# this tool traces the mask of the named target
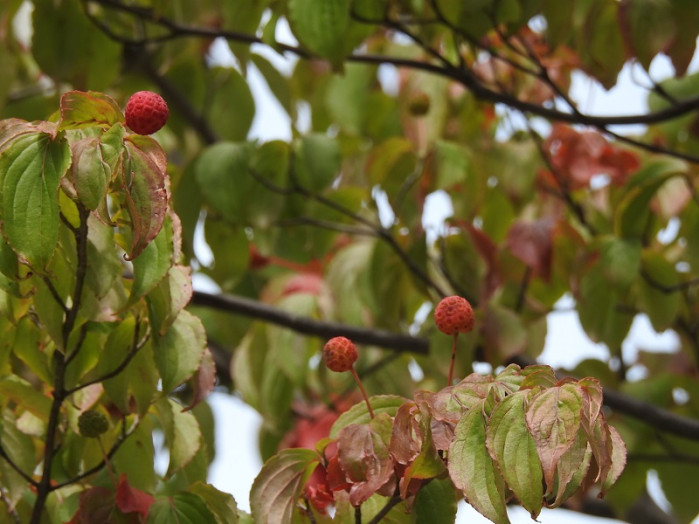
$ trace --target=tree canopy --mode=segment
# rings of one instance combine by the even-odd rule
[[[699,73],[689,71],[699,33],[699,4],[693,0],[166,0],[7,0],[0,9],[0,317],[0,518],[9,522],[173,522],[452,522],[461,497],[494,522],[507,522],[506,503],[520,504],[535,517],[544,506],[641,522],[691,522],[699,513],[694,479],[699,471]],[[215,453],[212,412],[205,398],[215,387],[239,396],[264,417],[258,440],[265,464],[251,491],[251,516],[237,509],[234,499],[205,482]],[[608,359],[585,359],[572,369],[551,370],[541,358],[549,319],[564,298],[571,299],[586,336],[608,348]],[[646,111],[622,116],[591,113],[570,92],[575,78],[585,77],[610,90],[629,66],[644,91]],[[171,108],[168,124],[150,138],[129,131],[122,110],[132,92],[158,91]],[[349,374],[331,373],[320,361],[325,341],[340,335],[358,345],[356,371],[370,397],[365,406]],[[251,139],[250,130],[260,111],[250,83],[257,74],[287,117],[276,124],[288,138]],[[444,296],[467,298],[475,313],[475,329],[450,338],[435,327],[433,308]],[[646,316],[655,331],[676,333],[677,346],[661,354],[641,345],[630,358],[621,347],[637,317]],[[660,509],[647,495],[647,472],[655,471],[671,508]],[[154,469],[153,432],[161,433],[170,455],[163,475]],[[436,200],[449,218],[438,228],[425,227],[425,209]],[[675,74],[657,79],[649,71],[658,56],[669,59]],[[222,66],[211,53],[214,42],[226,43],[235,62]]]

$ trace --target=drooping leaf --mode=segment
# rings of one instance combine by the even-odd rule
[[[486,431],[486,442],[490,453],[507,485],[514,493],[524,508],[528,510],[532,518],[536,519],[541,510],[543,502],[543,491],[542,482],[543,478],[542,467],[537,452],[537,445],[527,427],[525,413],[525,405],[531,392],[525,390],[513,394],[507,397],[496,406],[489,419]]]
[[[20,136],[0,155],[0,178],[2,197],[0,210],[4,234],[15,251],[26,259],[37,270],[43,269],[52,257],[58,241],[59,218],[58,189],[60,180],[70,165],[71,161],[70,149],[66,140],[61,135],[55,139],[45,133],[34,133]]]
[[[477,511],[496,524],[509,524],[505,501],[505,484],[492,459],[486,447],[486,429],[485,422],[481,409],[473,408],[456,424],[454,440],[449,449],[449,461],[448,468],[450,477],[457,489],[462,490],[467,502],[473,506]]]
[[[274,524],[286,522],[291,522],[296,504],[306,482],[319,462],[320,458],[316,452],[312,450],[298,448],[282,450],[267,461],[253,483],[250,495],[250,502],[252,517],[255,522],[261,524]]]

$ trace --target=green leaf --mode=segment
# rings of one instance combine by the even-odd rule
[[[212,485],[198,481],[189,487],[189,491],[198,496],[205,502],[207,507],[213,514],[217,524],[238,524],[238,515],[236,502],[232,495],[221,491],[217,489]]]
[[[525,410],[525,405],[530,392],[525,390],[513,394],[507,397],[497,405],[491,414],[486,432],[488,449],[498,468],[508,486],[514,493],[524,508],[528,510],[533,520],[540,514],[543,503],[542,468],[537,452],[537,446],[526,425]]]
[[[253,483],[250,495],[250,502],[252,517],[256,524],[275,524],[291,522],[297,502],[308,479],[319,462],[318,454],[311,450],[298,448],[282,450],[267,461]]]
[[[416,517],[416,524],[452,524],[455,522],[457,510],[456,495],[454,486],[448,478],[441,479],[433,479],[428,483],[423,485],[418,492],[415,501],[414,509]]]
[[[289,115],[293,117],[296,111],[292,102],[291,91],[288,78],[281,74],[279,70],[269,61],[261,55],[253,53],[251,59],[255,66],[260,71],[272,93],[287,113]]]
[[[620,290],[625,290],[637,278],[640,267],[641,259],[641,242],[635,239],[628,239],[612,237],[604,239],[601,249],[601,253],[600,264],[604,274],[610,284]]]
[[[150,507],[146,524],[170,524],[174,523],[183,524],[211,524],[217,522],[214,516],[209,509],[204,499],[193,493],[183,492],[170,497],[158,497]]]
[[[680,282],[679,276],[672,262],[666,259],[663,254],[651,251],[643,253],[642,264],[644,277],[638,281],[638,287],[639,301],[643,310],[648,316],[653,327],[657,332],[661,332],[671,327],[680,311],[683,302],[681,293],[675,288]]]
[[[90,126],[100,126],[107,128],[115,124],[124,122],[124,117],[120,107],[110,96],[94,91],[83,92],[79,91],[69,91],[62,95],[60,101],[60,107],[61,119],[59,123],[59,129],[77,129]]]
[[[593,452],[587,444],[586,433],[580,428],[575,440],[571,446],[562,456],[557,466],[556,477],[557,487],[554,501],[547,501],[547,507],[552,508],[558,507],[569,497],[579,490],[589,469]]]
[[[207,107],[208,118],[214,130],[223,140],[240,141],[245,140],[255,115],[255,104],[248,84],[238,71],[231,67],[213,67],[206,74],[209,90],[212,95],[210,103]]]
[[[554,478],[558,461],[573,444],[581,426],[582,395],[576,384],[565,384],[564,385],[544,390],[530,400],[526,414],[526,425],[535,442],[547,487],[547,493],[552,493],[555,485]]]
[[[332,426],[330,433],[330,438],[336,438],[340,430],[352,424],[366,424],[370,422],[371,418],[368,412],[365,402],[360,402],[351,407],[349,410],[341,414]],[[378,395],[370,397],[370,403],[375,415],[381,413],[385,413],[393,417],[397,412],[399,407],[410,400],[400,396],[394,395]]]
[[[152,151],[145,146],[149,143],[136,137],[130,137],[126,144],[125,170],[122,177],[122,188],[124,192],[125,204],[131,219],[131,245],[129,255],[130,260],[137,258],[160,231],[167,215],[168,196],[166,186],[166,174],[164,166],[154,158]]]
[[[304,46],[321,57],[329,60],[336,66],[340,63],[346,52],[345,34],[350,21],[350,10],[351,0],[335,0],[331,1],[321,0],[290,0],[288,4],[290,25],[294,34]]]
[[[329,185],[339,174],[341,158],[338,142],[334,139],[322,134],[312,134],[303,137],[297,145],[296,150],[295,168],[294,175],[297,182],[303,187],[309,190],[318,191]]]
[[[98,138],[85,138],[72,144],[71,149],[73,160],[70,172],[70,177],[81,203],[91,210],[95,210],[102,202],[107,193],[108,184],[111,177],[111,167],[103,160]]]
[[[620,13],[620,22],[628,30],[621,33],[625,36],[627,46],[632,50],[641,65],[648,71],[652,60],[659,53],[664,51],[675,38],[676,28],[670,1],[666,0],[635,0],[623,4]]]
[[[226,142],[221,142],[206,149],[196,161],[195,176],[202,193],[211,207],[225,218],[234,223],[240,223],[245,221],[247,213],[247,208],[250,204],[248,190],[253,182],[248,172],[248,165],[250,150],[246,144]]]
[[[149,319],[152,329],[159,335],[163,335],[175,320],[180,312],[190,301],[192,294],[191,267],[187,266],[175,265],[170,268],[165,278],[148,294],[147,299],[149,314]]]
[[[164,223],[164,225],[152,242],[148,243],[140,254],[133,262],[133,281],[129,301],[133,305],[137,300],[151,291],[167,274],[173,262],[174,250],[172,221],[168,219]]]
[[[30,412],[43,421],[47,421],[52,401],[45,395],[38,391],[27,381],[16,375],[10,375],[0,378],[0,396],[4,398],[13,400],[19,407]]]
[[[454,430],[454,439],[449,449],[449,474],[456,488],[462,490],[467,502],[474,507],[477,511],[496,524],[506,524],[510,522],[507,514],[505,500],[505,484],[486,448],[486,432],[485,423],[481,409],[475,408],[469,411],[460,420]]]
[[[149,493],[155,493],[159,479],[153,467],[144,467],[153,463],[155,455],[155,450],[153,442],[153,417],[144,417],[124,441],[112,458],[113,467],[121,474],[126,474],[130,483],[133,487]]]
[[[32,438],[20,431],[17,427],[17,421],[14,414],[9,410],[3,409],[0,421],[0,444],[3,450],[23,472],[31,476],[35,466],[35,450]],[[9,503],[17,503],[22,497],[26,496],[28,487],[25,479],[21,476],[3,458],[0,462],[0,477],[3,488]]]
[[[615,231],[618,236],[626,238],[641,238],[646,231],[651,214],[650,203],[655,193],[670,177],[685,173],[688,167],[684,161],[667,157],[650,160],[630,179],[625,188],[626,191],[616,210],[615,221]]]
[[[13,142],[0,156],[0,176],[2,196],[0,211],[4,234],[10,244],[16,252],[26,258],[30,265],[39,270],[44,268],[51,258],[58,242],[59,217],[58,190],[60,180],[70,165],[71,160],[70,149],[62,135],[56,139],[45,133],[35,133],[22,136]]]
[[[16,326],[13,348],[14,355],[24,362],[27,366],[39,378],[46,383],[51,383],[53,382],[51,361],[47,352],[42,350],[42,334],[33,320],[28,315],[21,318],[18,322]]]
[[[618,351],[630,328],[633,316],[620,311],[618,306],[621,301],[620,293],[611,286],[604,274],[605,268],[598,262],[588,273],[583,275],[579,290],[580,295],[577,302],[577,308],[581,324],[588,336],[595,342],[604,342],[613,351]]]
[[[199,424],[191,411],[183,411],[183,407],[173,400],[163,397],[155,404],[164,432],[166,442],[170,452],[169,459],[170,459],[167,476],[171,476],[189,464],[201,448],[202,438]]]
[[[619,3],[602,0],[594,0],[594,7],[587,10],[584,25],[579,36],[580,42],[580,56],[586,66],[588,72],[598,80],[605,88],[609,89],[616,83],[618,75],[626,59],[621,31],[618,20]]]
[[[99,362],[95,370],[95,374],[98,378],[108,373],[112,373],[128,359],[132,358],[121,372],[103,382],[105,393],[119,408],[124,413],[135,412],[141,414],[146,414],[156,392],[159,378],[154,361],[152,345],[150,341],[135,352],[135,356],[131,356],[135,349],[134,344],[139,342],[138,337],[134,340],[135,321],[131,315],[121,322],[110,334],[107,340]]]
[[[163,336],[155,336],[154,341],[154,349],[155,361],[162,380],[162,390],[167,393],[190,378],[198,368],[204,353],[207,343],[205,331],[200,319],[186,310],[182,310],[173,323]]]
[[[121,62],[122,44],[111,38],[84,15],[83,6],[79,0],[37,0],[34,4],[32,23],[33,30],[32,47],[32,55],[43,73],[49,76],[58,84],[66,83],[80,89],[88,88],[101,90],[110,85],[119,73]]]

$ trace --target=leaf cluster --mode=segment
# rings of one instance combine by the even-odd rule
[[[436,392],[417,391],[412,401],[396,396],[379,396],[369,399],[376,416],[371,418],[366,406],[358,403],[339,417],[330,431],[330,438],[320,441],[315,450],[291,449],[283,451],[267,460],[251,491],[252,516],[259,522],[291,522],[294,514],[314,514],[314,520],[326,521],[327,504],[335,504],[337,515],[348,513],[347,504],[357,509],[373,498],[384,497],[389,508],[399,505],[408,512],[417,506],[412,518],[420,519],[421,498],[429,497],[434,482],[442,493],[438,503],[450,508],[445,522],[454,518],[455,501],[461,496],[484,516],[496,523],[509,523],[505,505],[515,499],[536,519],[543,507],[558,507],[582,488],[598,484],[601,497],[620,475],[626,463],[626,448],[618,432],[607,424],[602,409],[602,387],[594,378],[557,380],[551,367],[538,365],[521,368],[513,364],[493,376],[471,374],[458,383]]]

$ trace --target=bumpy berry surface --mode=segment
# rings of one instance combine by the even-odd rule
[[[323,360],[329,369],[336,372],[342,372],[349,371],[352,367],[358,356],[357,349],[352,341],[345,337],[340,336],[329,339],[326,343],[322,351]]]
[[[457,296],[450,296],[441,300],[435,309],[434,316],[436,325],[440,331],[451,336],[457,333],[466,333],[472,331],[474,324],[474,312],[469,302],[464,298]]]
[[[169,109],[164,99],[159,95],[153,92],[147,91],[140,91],[133,94],[128,100],[125,111],[125,118],[127,126],[133,131],[138,134],[147,135],[154,133],[163,127],[167,121],[169,116]]]
[[[81,435],[90,438],[95,438],[107,431],[109,427],[109,423],[104,415],[97,411],[90,410],[82,413],[78,420],[78,427]]]

